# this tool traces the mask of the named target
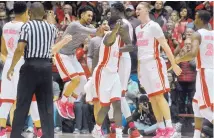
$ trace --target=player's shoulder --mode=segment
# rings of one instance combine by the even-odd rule
[[[21,28],[24,23],[23,22],[19,22],[13,23],[10,21],[11,22],[7,22],[3,27],[3,30],[9,28],[14,28],[12,29],[17,28]]]
[[[2,28],[4,31],[4,29],[9,27],[11,23],[12,22],[8,22],[4,24]]]
[[[70,23],[69,26],[72,26],[70,27],[81,25],[79,21],[74,21]]]

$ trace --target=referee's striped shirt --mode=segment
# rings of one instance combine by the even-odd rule
[[[54,43],[56,38],[57,32],[55,25],[47,23],[46,21],[38,20],[33,20],[24,24],[21,29],[21,33],[20,35],[19,42],[26,42],[27,44],[25,48],[24,54],[24,58],[26,59],[37,58],[42,58],[46,59],[47,58],[51,58],[51,45],[52,47]]]

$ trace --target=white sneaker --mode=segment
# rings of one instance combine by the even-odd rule
[[[95,138],[105,138],[104,136],[104,132],[103,134],[102,129],[98,130],[95,125],[94,128],[92,132],[92,136]]]
[[[34,133],[34,128],[32,127],[28,127],[25,131],[25,132],[30,133]]]
[[[116,128],[116,138],[123,138],[123,133],[121,128]]]

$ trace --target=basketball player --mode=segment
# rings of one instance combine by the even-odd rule
[[[192,36],[191,41],[192,39],[192,44],[190,52],[188,52],[182,56],[180,56],[180,55],[176,57],[176,62],[178,63],[186,61],[190,61],[196,58],[197,68],[196,90],[196,92],[193,99],[193,107],[195,119],[195,126],[194,137],[192,138],[200,138],[201,136],[201,132],[202,128],[203,118],[205,118],[211,122],[214,123],[213,109],[214,109],[213,98],[213,92],[214,88],[213,86],[214,68],[213,61],[214,57],[213,53],[213,49],[214,31],[209,29],[208,23],[209,23],[211,16],[209,12],[204,10],[201,10],[196,13],[195,19],[194,23],[198,30]]]
[[[143,86],[149,97],[158,125],[158,127],[155,138],[161,138],[159,137],[170,138],[178,135],[177,134],[175,129],[172,126],[171,116],[169,106],[163,94],[170,91],[167,73],[166,63],[160,56],[159,50],[160,48],[159,43],[165,52],[171,63],[174,71],[176,75],[180,75],[181,71],[180,67],[176,63],[173,55],[165,38],[162,30],[158,23],[152,21],[149,17],[150,6],[149,3],[142,2],[138,4],[136,10],[136,14],[138,18],[142,24],[137,27],[135,32],[137,37],[138,55],[138,74],[141,86]],[[166,127],[162,120],[165,119]]]
[[[131,60],[129,52],[122,52],[124,53],[120,53],[118,71],[121,83],[122,89],[121,94],[122,92],[121,103],[122,112],[126,119],[128,123],[128,125],[131,131],[130,132],[131,138],[139,138],[141,137],[133,122],[130,109],[125,97],[125,94],[127,90],[129,78],[130,78],[131,68]],[[112,4],[111,8],[110,9],[112,17],[117,15],[121,17],[123,22],[124,23],[128,25],[128,32],[132,42],[133,39],[133,35],[134,31],[132,26],[130,22],[125,18],[125,8],[123,4],[119,2]],[[113,132],[115,132],[113,116],[113,110],[112,105],[109,112],[109,118],[111,122],[111,131],[109,135],[109,137],[114,137],[115,133]],[[121,41],[120,46],[120,47],[124,47],[125,45],[125,43]]]
[[[120,103],[121,93],[121,85],[119,75],[117,71],[118,71],[119,52],[119,45],[120,41],[125,39],[125,38],[121,36],[126,36],[126,38],[131,43],[129,36],[129,35],[123,35],[128,33],[127,32],[123,30],[125,24],[121,25],[122,21],[120,17],[118,16],[112,16],[109,21],[109,25],[112,30],[104,36],[100,48],[99,58],[99,62],[95,69],[94,70],[92,77],[93,84],[95,84],[96,95],[99,99],[101,106],[101,108],[97,116],[96,124],[93,131],[92,132],[93,137],[97,138],[101,138],[104,137],[101,131],[101,126],[105,117],[110,109],[110,105],[111,103],[114,109],[114,116],[116,127],[115,132],[116,130],[116,134],[114,138],[122,138],[122,127],[121,129],[122,123],[121,102]]]
[[[6,58],[6,59],[3,70],[2,77],[1,97],[1,101],[3,102],[0,108],[0,138],[6,138],[6,123],[10,110],[16,99],[17,93],[17,88],[19,77],[19,71],[24,62],[24,58],[22,57],[19,61],[17,65],[14,70],[14,76],[13,76],[11,81],[7,79],[7,72],[12,62],[13,55],[18,43],[19,38],[22,25],[26,22],[27,22],[29,18],[28,13],[27,6],[25,2],[16,2],[14,4],[14,8],[15,18],[14,20],[5,24],[3,28],[2,45],[2,53]],[[38,138],[42,136],[41,126],[37,103],[35,97],[32,100],[30,112],[31,112],[31,116],[34,122],[34,124],[37,129],[35,133]]]
[[[76,57],[75,52],[77,48],[81,45],[88,36],[88,35],[96,33],[96,29],[92,28],[88,28],[92,20],[93,16],[93,9],[88,6],[84,6],[79,8],[79,14],[80,20],[72,22],[67,28],[65,32],[64,31],[64,35],[68,34],[72,35],[73,39],[70,43],[63,47],[63,46],[58,47],[58,49],[59,53],[55,54],[55,58],[56,66],[63,81],[66,82],[64,88],[62,98],[56,102],[57,107],[60,115],[64,118],[75,118],[74,112],[73,109],[73,104],[68,103],[68,97],[72,96],[73,98],[78,98],[76,97],[80,94],[78,93],[84,92],[83,88],[87,81],[84,71],[81,66]]]
[[[90,72],[91,70],[91,74],[93,73],[94,69],[97,65],[99,60],[99,52],[101,43],[104,36],[109,30],[110,32],[110,27],[109,27],[107,19],[102,19],[100,23],[101,23],[100,27],[103,28],[96,32],[96,37],[93,37],[90,41],[88,48],[87,56],[88,56],[87,62],[89,67]],[[93,84],[91,78],[89,78],[89,80],[84,87],[84,89],[86,93],[86,102],[89,102],[93,104],[94,106],[94,113],[95,121],[97,120],[97,116],[98,112],[99,111],[101,106],[100,107],[99,100],[97,99],[92,99],[94,98],[89,96],[94,92],[91,91],[94,91],[93,86]]]

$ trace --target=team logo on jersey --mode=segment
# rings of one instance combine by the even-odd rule
[[[211,43],[210,42],[207,46],[207,50],[205,54],[207,56],[213,56],[213,44]]]

